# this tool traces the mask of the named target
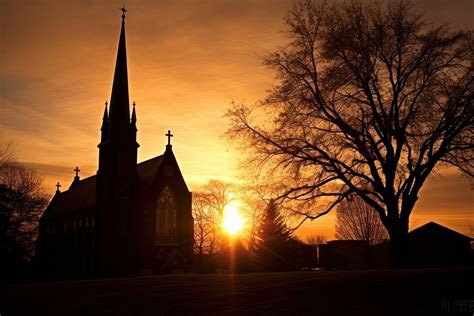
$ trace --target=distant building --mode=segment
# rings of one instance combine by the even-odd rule
[[[369,242],[362,240],[334,240],[318,246],[319,256],[319,266],[325,269],[363,269],[369,267]]]
[[[409,260],[410,264],[420,266],[433,266],[460,265],[469,263],[471,254],[471,247],[470,243],[473,239],[460,233],[438,224],[434,222],[430,222],[413,230],[408,234],[409,252]]]
[[[37,243],[36,261],[38,269],[47,277],[70,277],[132,275],[151,272],[160,273],[175,270],[186,270],[191,263],[193,252],[193,221],[191,209],[192,198],[181,173],[170,144],[171,133],[168,131],[168,144],[163,154],[147,161],[137,164],[137,134],[135,105],[130,117],[125,31],[125,14],[123,16],[109,110],[106,104],[101,131],[101,140],[99,146],[99,160],[97,174],[82,180],[78,177],[80,169],[76,168],[76,175],[69,188],[63,192],[58,189],[40,220],[39,235]]]
[[[472,263],[471,238],[448,228],[433,222],[428,223],[415,229],[408,233],[408,249],[406,263],[410,266],[418,266],[422,267],[437,266],[462,265]],[[319,245],[318,249],[319,253],[319,266],[328,269],[353,269],[376,268],[383,268],[391,266],[391,258],[390,243],[387,241],[377,245],[369,245],[367,241],[351,240],[336,240],[330,241],[326,244]]]

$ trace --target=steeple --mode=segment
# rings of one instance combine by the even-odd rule
[[[133,107],[131,119],[131,124],[132,126],[136,126],[136,120],[137,122],[136,116],[136,112],[135,108],[136,104],[137,103],[133,102]]]
[[[138,210],[138,193],[137,154],[136,129],[132,121],[136,119],[136,113],[130,118],[125,30],[125,8],[122,8],[122,22],[112,87],[112,92],[107,115],[105,110],[104,119],[108,118],[107,138],[99,146],[99,167],[97,171],[96,186],[97,216],[96,232],[97,242],[95,249],[97,270],[101,273],[112,273],[119,274],[125,271],[134,269],[132,257],[138,255],[136,246],[131,240],[140,236],[136,229],[139,222],[137,218]],[[130,259],[123,259],[123,253],[129,254]],[[120,261],[125,261],[120,266],[116,263]]]
[[[109,133],[108,137],[111,141],[126,142],[128,139],[128,131],[130,115],[127,64],[125,33],[125,14],[126,10],[122,7],[122,23],[120,35],[115,69],[110,103],[109,116]]]
[[[108,103],[106,100],[105,105],[105,107],[102,121],[101,132],[101,143],[105,142],[107,140],[108,136],[109,123],[108,116]]]
[[[130,138],[133,143],[134,143],[136,148],[137,148],[141,146],[137,143],[137,133],[138,129],[137,128],[137,114],[135,110],[135,101],[133,101],[133,105],[132,116],[130,119]]]
[[[130,131],[131,139],[135,144],[135,145],[138,149],[139,145],[136,141],[137,137],[137,129],[136,124],[137,120],[135,107],[137,103],[133,102],[133,107],[132,114],[130,122]]]
[[[135,111],[131,120],[130,113],[127,62],[125,32],[125,15],[126,9],[122,7],[122,20],[112,87],[111,98],[109,103],[106,102],[101,130],[101,141],[99,145],[99,171],[104,173],[106,168],[108,173],[118,175],[118,173],[132,173],[136,172],[137,149],[139,146],[136,140],[137,129],[134,122],[130,121],[136,121],[136,115]],[[123,167],[126,163],[127,168]]]

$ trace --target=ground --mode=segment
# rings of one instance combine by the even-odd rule
[[[174,314],[179,315],[196,314],[241,315],[250,314],[271,315],[276,314],[307,315],[459,315],[455,311],[461,310],[467,311],[466,315],[474,315],[474,268],[455,268],[414,270],[338,271],[247,274],[235,275],[205,275],[193,274],[154,276],[130,278],[5,285],[0,286],[0,316],[19,315],[163,315]]]

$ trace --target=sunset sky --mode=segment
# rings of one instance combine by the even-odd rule
[[[262,66],[260,56],[285,43],[283,16],[291,6],[291,1],[262,0],[162,1],[126,0],[128,12],[126,23],[130,102],[137,101],[139,162],[164,152],[166,141],[165,133],[169,128],[175,136],[172,140],[174,152],[191,191],[211,178],[234,182],[238,180],[237,164],[240,158],[234,147],[221,136],[228,126],[223,115],[232,100],[254,102],[263,97],[275,78],[273,72]],[[28,1],[0,0],[0,136],[2,142],[13,141],[18,160],[35,168],[43,175],[46,192],[54,193],[56,180],[67,186],[72,180],[76,164],[82,169],[81,178],[95,174],[97,166],[99,133],[104,104],[110,97],[120,25],[120,0],[34,0]],[[473,186],[454,171],[449,170],[430,179],[411,218],[411,224],[415,227],[432,220],[470,235],[474,235]],[[473,28],[474,0],[426,0],[418,2],[420,8],[437,23],[450,23],[453,28]],[[333,214],[304,226],[299,234],[322,233],[334,239]]]

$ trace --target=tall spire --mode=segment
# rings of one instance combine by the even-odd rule
[[[125,15],[126,9],[122,7],[122,23],[119,41],[116,63],[111,96],[109,114],[109,139],[113,141],[114,139],[122,141],[126,139],[127,136],[130,116],[128,83],[127,62],[126,52],[125,29]]]

